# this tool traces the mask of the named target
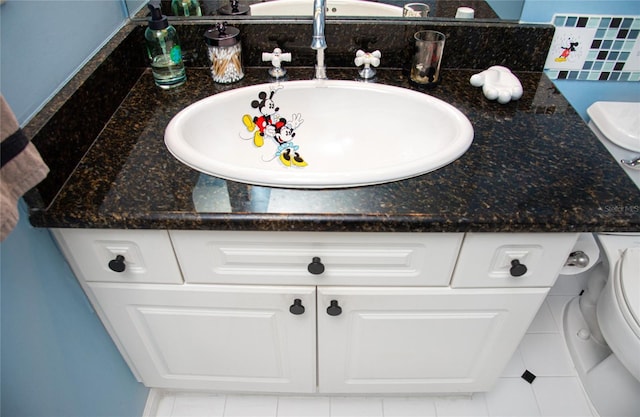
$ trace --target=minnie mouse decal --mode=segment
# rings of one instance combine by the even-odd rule
[[[293,114],[289,121],[278,114],[279,108],[272,99],[278,88],[284,88],[280,85],[275,89],[271,89],[270,94],[263,91],[259,93],[258,100],[251,101],[251,107],[258,110],[261,115],[252,117],[248,114],[243,115],[242,119],[243,123],[248,131],[253,133],[253,141],[255,146],[260,147],[264,145],[265,138],[270,139],[277,147],[273,157],[268,160],[278,157],[283,164],[289,167],[293,165],[300,167],[308,166],[298,152],[299,146],[294,144],[295,131],[303,122],[300,114]]]

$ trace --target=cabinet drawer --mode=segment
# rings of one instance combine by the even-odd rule
[[[299,284],[304,285],[414,285],[449,286],[452,271],[462,238],[462,234],[374,233],[235,232],[171,231],[170,235],[186,282],[197,283]]]
[[[468,233],[465,237],[452,280],[451,286],[455,288],[494,287],[551,287],[555,281],[566,261],[577,239],[577,234],[567,233],[532,234],[528,233]]]
[[[53,233],[77,275],[85,281],[136,283],[170,283],[181,284],[183,281],[167,231],[159,230],[114,230],[92,229],[54,229]]]

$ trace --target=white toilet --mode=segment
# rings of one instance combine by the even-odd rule
[[[601,417],[640,417],[640,235],[624,234],[598,234],[596,238],[599,244],[602,261],[589,271],[587,287],[581,296],[574,298],[565,308],[563,324],[565,337],[574,364],[585,389],[594,407]]]
[[[640,102],[594,102],[587,110],[590,120],[588,124],[591,129],[613,157],[636,185],[640,190],[640,169],[636,169],[625,166],[619,162],[623,159],[631,160],[640,156]]]
[[[566,305],[563,324],[566,341],[577,372],[592,403],[601,417],[640,417],[640,233],[623,233],[611,234],[601,233],[595,235],[600,251],[601,261],[588,271],[588,279],[585,291]],[[591,106],[588,112],[591,118],[590,125],[598,137],[617,160],[634,155],[632,148],[637,143],[639,152],[635,152],[636,157],[640,152],[640,114],[637,102],[625,107],[623,103],[601,103]],[[640,189],[640,171],[627,170],[629,175]],[[621,135],[612,141],[607,138],[621,134],[617,126],[624,130],[625,139],[621,141]]]

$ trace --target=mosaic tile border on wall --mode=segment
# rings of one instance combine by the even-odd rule
[[[640,81],[640,16],[616,16],[555,14],[552,23],[556,28],[555,33],[545,65],[545,71],[550,79],[596,81]]]

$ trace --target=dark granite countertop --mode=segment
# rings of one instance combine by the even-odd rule
[[[467,81],[475,70],[444,69],[442,85],[424,92],[451,103],[466,115],[474,126],[475,138],[469,150],[455,162],[428,174],[387,184],[342,189],[292,190],[246,185],[201,174],[177,161],[166,149],[163,139],[164,128],[177,112],[199,99],[227,90],[266,81],[266,68],[251,68],[241,82],[228,86],[214,84],[206,68],[188,68],[188,83],[174,90],[164,91],[156,87],[148,69],[143,72],[47,208],[32,210],[30,220],[36,226],[47,227],[199,229],[292,231],[366,231],[431,232],[454,231],[507,232],[640,231],[640,192],[616,164],[579,116],[543,73],[537,72],[517,72],[526,93],[520,100],[504,105],[489,101]],[[378,82],[412,88],[401,70],[381,69]],[[356,69],[328,69],[330,79],[353,79]],[[289,79],[310,79],[311,68],[289,68]]]

